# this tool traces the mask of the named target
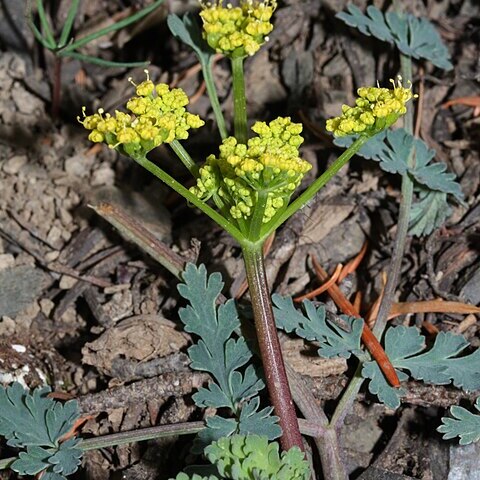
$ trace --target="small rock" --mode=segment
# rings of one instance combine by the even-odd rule
[[[91,183],[92,186],[112,185],[114,184],[115,174],[109,165],[102,164],[99,169],[93,172]]]
[[[71,176],[79,177],[83,178],[88,176],[92,165],[94,160],[92,156],[82,155],[84,154],[79,154],[65,160],[64,168],[67,174]]]
[[[3,167],[3,171],[8,174],[13,175],[17,174],[23,166],[27,163],[28,159],[29,158],[25,155],[17,155],[12,157],[7,161],[6,161]]]
[[[15,321],[11,318],[7,316],[3,316],[0,322],[0,336],[6,336],[13,335],[15,332]]]
[[[77,279],[72,277],[68,275],[62,275],[62,276],[59,282],[59,288],[63,290],[68,290],[72,288],[78,281]]]
[[[47,298],[44,298],[39,301],[41,311],[47,318],[55,307],[55,303],[51,300]]]
[[[3,270],[7,268],[13,267],[15,263],[15,260],[12,254],[0,254],[0,270]]]
[[[50,230],[47,236],[47,242],[51,245],[57,246],[61,247],[61,242],[60,242],[62,234],[61,230],[56,226],[54,225]]]

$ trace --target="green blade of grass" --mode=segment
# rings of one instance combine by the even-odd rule
[[[55,50],[56,46],[57,45],[49,43],[47,39],[43,37],[41,33],[33,21],[33,20],[30,15],[28,19],[28,23],[31,30],[35,37],[44,48],[51,50]]]
[[[46,40],[47,40],[49,45],[53,45],[52,48],[56,48],[56,43],[53,34],[53,32],[48,21],[42,0],[37,0],[37,8],[41,26],[43,32]]]
[[[142,18],[154,10],[166,0],[157,0],[153,4],[126,18],[100,30],[84,37],[74,42],[67,46],[62,50],[65,52],[69,52],[75,50],[88,43],[94,40],[111,32],[118,30],[127,26],[133,23]]]
[[[147,61],[143,62],[120,62],[110,61],[95,57],[78,53],[79,52],[68,52],[62,51],[57,55],[64,57],[69,57],[73,58],[89,63],[106,67],[126,68],[145,67],[151,63]]]
[[[62,30],[60,38],[57,47],[60,48],[64,47],[67,44],[78,9],[80,0],[72,0],[71,6],[70,6],[64,26]]]

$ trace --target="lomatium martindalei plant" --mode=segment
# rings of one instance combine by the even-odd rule
[[[136,87],[136,95],[127,102],[128,113],[117,111],[112,116],[102,110],[79,121],[90,131],[89,140],[103,143],[129,156],[206,214],[235,238],[242,248],[260,352],[269,394],[282,431],[281,445],[285,451],[295,446],[304,449],[279,343],[264,266],[263,247],[265,240],[293,214],[308,203],[319,190],[336,174],[370,137],[393,124],[406,110],[406,104],[412,97],[411,89],[394,83],[392,89],[362,87],[355,107],[344,107],[342,116],[328,121],[327,128],[336,135],[359,134],[357,140],[318,178],[291,203],[291,198],[311,166],[300,155],[302,125],[280,117],[268,123],[256,122],[251,129],[255,135],[248,135],[243,65],[244,58],[254,54],[266,40],[273,27],[270,21],[276,6],[275,1],[241,1],[239,7],[223,6],[222,2],[202,3],[203,37],[211,47],[231,59],[234,106],[234,134],[224,139],[217,154],[211,154],[200,168],[179,142],[188,138],[190,129],[200,127],[205,123],[198,116],[187,112],[188,98],[181,89],[171,89],[165,84],[156,85],[148,78]],[[193,176],[197,184],[188,189],[147,158],[148,152],[162,144],[169,144]],[[375,347],[384,353],[378,341],[368,329]],[[376,360],[375,354],[365,339],[366,345]]]

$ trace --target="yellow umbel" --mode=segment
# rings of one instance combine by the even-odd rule
[[[406,113],[406,103],[411,99],[418,96],[412,93],[411,85],[407,88],[403,87],[401,81],[401,77],[398,77],[398,82],[391,80],[393,88],[365,87],[359,88],[357,92],[359,97],[354,108],[343,104],[341,116],[327,120],[325,128],[336,136],[343,136],[362,133],[371,136],[392,125],[402,115]]]
[[[229,4],[224,8],[222,0],[218,0],[214,2],[200,2],[203,8],[200,14],[203,22],[204,37],[209,45],[217,52],[232,57],[242,57],[255,54],[268,38],[268,34],[274,29],[270,21],[276,6],[276,0],[257,1],[253,0],[243,0],[237,8]]]
[[[135,86],[136,96],[131,98],[125,106],[132,114],[125,113],[117,110],[114,116],[104,112],[101,108],[93,115],[86,116],[83,107],[83,119],[78,119],[87,130],[91,130],[88,138],[94,142],[105,142],[111,148],[121,149],[128,155],[143,155],[163,143],[170,143],[175,140],[184,140],[188,138],[188,129],[193,128],[198,128],[204,125],[204,121],[198,116],[187,112],[185,107],[190,103],[184,91],[178,88],[172,90],[165,84],[155,84],[149,79],[147,71],[147,80]]]
[[[247,145],[238,143],[234,137],[229,137],[221,143],[219,156],[210,155],[202,168],[196,186],[189,190],[204,201],[216,194],[227,208],[232,218],[246,220],[252,215],[261,193],[266,194],[266,204],[262,223],[267,223],[279,209],[287,205],[290,197],[301,181],[305,173],[311,169],[311,165],[299,157],[298,149],[304,139],[300,136],[302,124],[292,123],[290,118],[280,117],[269,123],[261,122],[255,123],[252,129],[258,136],[250,139]]]

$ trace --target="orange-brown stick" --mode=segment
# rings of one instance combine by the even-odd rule
[[[362,340],[367,349],[374,359],[390,384],[394,387],[400,387],[400,382],[394,368],[380,343],[365,322],[362,334]],[[332,299],[343,312],[345,314],[358,318],[360,318],[360,314],[342,293],[339,287],[335,284],[327,290]],[[328,277],[327,272],[322,268],[314,255],[312,255],[312,261],[317,275],[320,281],[324,282]]]
[[[331,278],[324,283],[316,289],[301,296],[294,298],[294,302],[301,302],[306,299],[310,299],[328,290],[332,285],[336,284],[337,281],[341,273],[343,268],[342,264],[338,264]]]

